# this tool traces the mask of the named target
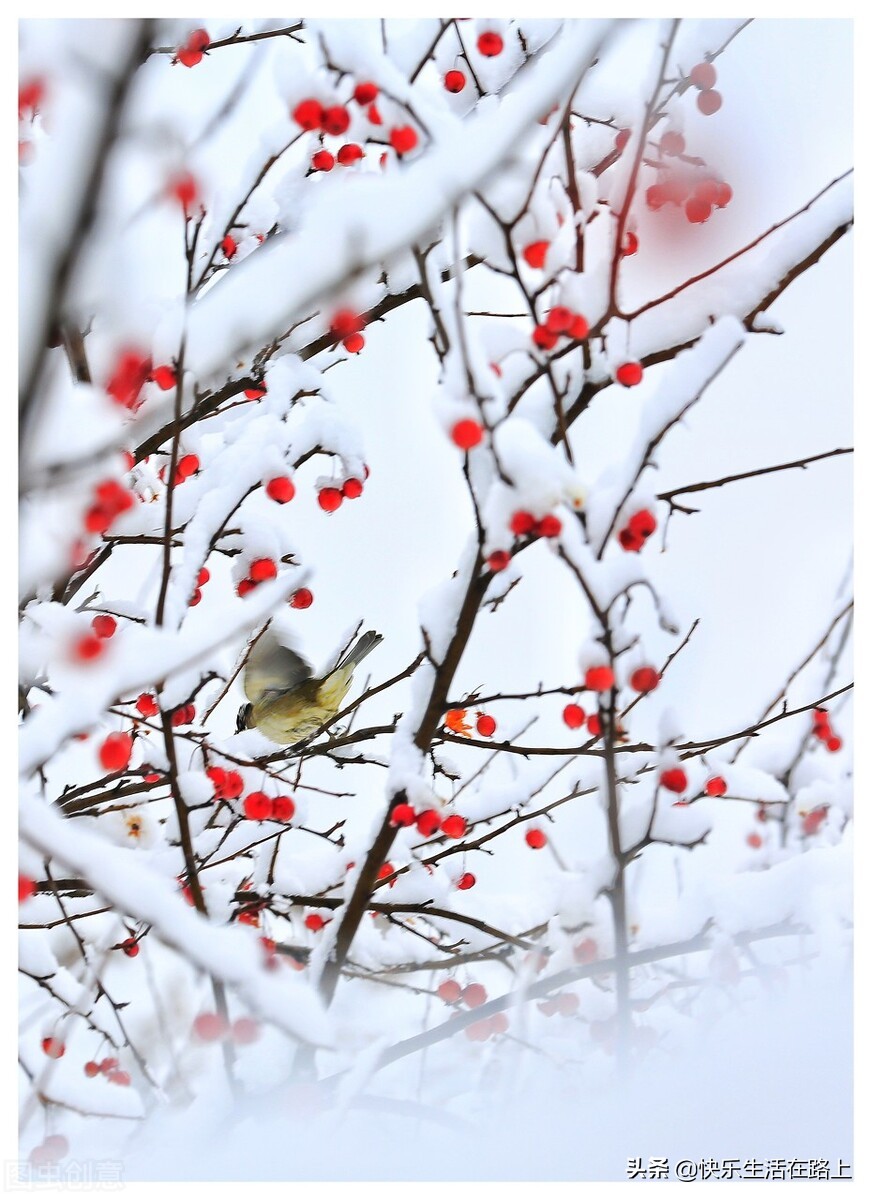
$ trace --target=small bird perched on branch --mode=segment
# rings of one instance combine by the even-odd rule
[[[310,664],[293,650],[281,644],[271,629],[267,628],[256,641],[247,661],[243,678],[244,691],[249,703],[240,707],[237,718],[237,731],[256,728],[271,741],[279,745],[291,745],[309,737],[336,715],[351,685],[354,668],[384,639],[374,631],[365,632],[324,677],[316,679]]]

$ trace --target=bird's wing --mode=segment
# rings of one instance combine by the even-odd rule
[[[313,674],[311,665],[295,651],[281,644],[269,628],[257,640],[246,664],[243,680],[245,694],[250,703],[256,703],[270,691],[281,692],[290,689],[311,678]]]

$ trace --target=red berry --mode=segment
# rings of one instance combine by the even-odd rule
[[[541,269],[544,265],[547,252],[550,244],[548,241],[543,240],[528,244],[522,251],[522,256],[529,266],[535,269]]]
[[[182,172],[172,178],[168,185],[169,196],[178,202],[186,213],[193,205],[199,196],[199,188],[196,180],[190,172]]]
[[[268,497],[277,503],[284,504],[290,501],[295,495],[295,486],[292,480],[286,476],[272,478],[268,482],[265,489]]]
[[[153,369],[151,376],[151,380],[162,390],[166,391],[176,386],[177,380],[176,370],[171,365],[162,365]]]
[[[183,456],[178,463],[178,472],[182,479],[185,479],[196,473],[200,468],[200,460],[195,454],[189,454]]]
[[[249,578],[256,582],[260,582],[275,578],[277,575],[277,568],[275,563],[271,558],[264,557],[252,561],[249,570]]]
[[[93,618],[91,623],[95,634],[98,638],[105,639],[111,638],[117,630],[117,622],[113,617],[105,614],[101,614]]]
[[[325,927],[326,923],[325,919],[318,913],[309,913],[304,920],[304,924],[306,928],[313,932],[318,932]]]
[[[365,319],[362,315],[351,309],[340,309],[335,312],[330,322],[330,333],[337,341],[342,340],[359,331],[365,327]]]
[[[260,1035],[260,1027],[257,1021],[249,1017],[237,1018],[232,1024],[231,1029],[231,1037],[235,1044],[242,1045],[250,1044],[256,1041]]]
[[[374,103],[367,108],[367,118],[370,123],[374,125],[380,125],[383,123],[381,115],[377,106]],[[380,165],[384,166],[387,156],[386,154],[382,154],[380,161]]]
[[[140,392],[151,373],[151,359],[135,350],[121,351],[116,360],[113,374],[106,385],[106,391],[117,404],[131,409],[136,406]]]
[[[131,1082],[131,1076],[127,1071],[116,1070],[107,1073],[107,1081],[118,1086],[129,1086]]]
[[[46,90],[44,80],[36,78],[19,85],[18,96],[18,112],[19,120],[23,119],[26,112],[34,113],[38,109],[44,99]]]
[[[637,385],[641,382],[643,375],[643,369],[641,364],[637,362],[627,362],[620,365],[617,369],[615,376],[616,381],[626,387],[631,387]]]
[[[687,775],[683,768],[676,767],[664,770],[661,774],[660,779],[661,785],[667,790],[676,794],[680,794],[686,791],[688,784]]]
[[[713,797],[720,797],[726,794],[727,788],[727,784],[723,777],[718,776],[714,776],[707,781],[704,788],[706,795]]]
[[[463,1001],[469,1008],[475,1008],[479,1007],[485,1003],[487,999],[487,992],[483,985],[476,983],[471,983],[466,986],[461,993]]]
[[[416,816],[414,808],[405,802],[397,805],[392,809],[390,817],[390,823],[397,827],[408,827],[416,823]]]
[[[760,848],[762,845],[762,838],[758,833],[754,832],[747,836],[746,840],[749,847],[756,849]]]
[[[733,191],[729,184],[722,182],[717,185],[717,191],[714,202],[718,208],[724,208],[730,201],[733,195]]]
[[[365,340],[362,334],[358,333],[354,333],[343,339],[343,347],[348,353],[357,354],[361,352],[365,344]]]
[[[206,567],[202,567],[199,572],[197,579],[197,588],[204,587],[211,577],[210,573]]]
[[[198,1015],[193,1021],[193,1032],[197,1039],[205,1042],[214,1041],[224,1037],[227,1032],[227,1024],[223,1016],[217,1013],[206,1012]]]
[[[118,1068],[119,1063],[117,1058],[113,1057],[106,1057],[99,1064],[99,1069],[102,1074],[107,1075]]]
[[[378,871],[377,876],[377,880],[384,880],[390,878],[395,872],[395,868],[391,862],[385,862]],[[392,880],[389,886],[393,887],[396,881]]]
[[[245,389],[244,392],[245,397],[250,400],[258,400],[267,394],[267,389],[263,386]]]
[[[41,1043],[43,1052],[49,1057],[55,1059],[61,1058],[65,1052],[65,1045],[60,1039],[50,1036],[43,1038]]]
[[[427,809],[420,813],[417,818],[416,825],[418,832],[422,837],[429,838],[439,829],[442,819],[438,810],[432,809]]]
[[[596,941],[592,938],[588,937],[576,945],[573,949],[573,956],[576,962],[580,964],[586,964],[596,960],[598,949]]]
[[[648,187],[646,191],[646,203],[649,209],[656,211],[660,209],[666,202],[668,198],[667,192],[662,184],[653,184]]]
[[[562,334],[567,332],[572,324],[574,317],[573,312],[565,306],[555,306],[548,313],[545,323],[547,330],[554,334]]]
[[[685,211],[688,221],[692,223],[703,223],[710,217],[712,210],[712,206],[708,203],[695,196],[688,199],[685,205]]]
[[[701,90],[709,90],[714,87],[717,79],[716,71],[713,65],[708,62],[701,62],[693,67],[690,72],[689,79],[694,86]]]
[[[271,818],[280,822],[287,823],[291,821],[295,813],[295,804],[293,800],[290,796],[282,795],[272,799]]]
[[[826,743],[827,750],[834,753],[839,751],[842,747],[842,739],[837,736],[831,736]]]
[[[235,239],[231,234],[226,234],[221,243],[222,252],[228,260],[232,259],[236,253],[237,249],[237,243]]]
[[[452,979],[446,979],[440,983],[437,989],[437,996],[446,1003],[451,1004],[456,1003],[460,998],[462,994],[462,990],[458,982]]]
[[[256,588],[257,584],[253,581],[249,579],[242,579],[236,586],[237,595],[241,598],[248,594]]]
[[[644,694],[655,690],[660,681],[660,674],[652,667],[646,665],[635,670],[630,677],[630,685],[636,691]]]
[[[319,101],[313,98],[302,100],[295,108],[292,114],[294,120],[305,130],[313,130],[321,126],[323,109]]]
[[[358,144],[353,143],[349,143],[341,146],[337,153],[337,161],[342,165],[347,166],[359,161],[364,157],[364,153],[362,149]]]
[[[722,105],[722,96],[717,90],[708,90],[699,92],[697,99],[697,106],[700,112],[704,115],[712,115],[718,111]]]
[[[587,720],[587,730],[590,735],[594,737],[600,736],[602,731],[602,726],[599,714],[595,713],[589,716]]]
[[[214,798],[224,798],[224,791],[226,786],[227,772],[222,768],[216,766],[207,769],[206,774],[212,783],[214,790]]]
[[[306,609],[312,605],[313,601],[313,594],[308,588],[300,588],[293,593],[290,600],[290,607],[297,609]]]
[[[370,105],[378,96],[378,86],[372,82],[365,81],[357,84],[353,93],[355,101],[362,106]]]
[[[525,841],[530,848],[537,850],[544,848],[547,843],[547,838],[545,834],[541,829],[535,828],[530,828],[525,835]]]
[[[506,1033],[509,1028],[509,1019],[505,1012],[499,1012],[490,1016],[489,1024],[491,1033],[495,1035],[501,1035]]]
[[[89,1078],[93,1078],[100,1073],[100,1065],[95,1061],[91,1060],[84,1064],[84,1073]]]
[[[591,666],[586,672],[584,685],[586,689],[599,692],[608,691],[614,686],[614,673],[611,667],[607,665]]]
[[[126,956],[131,957],[136,957],[140,951],[139,943],[133,938],[128,938],[119,946]]]
[[[361,497],[363,490],[363,482],[355,478],[350,478],[344,482],[342,489],[343,496],[348,499],[355,499]]]
[[[551,332],[545,325],[535,325],[532,335],[532,339],[535,345],[539,348],[547,351],[552,349],[556,346],[558,339],[558,335]]]
[[[512,533],[518,536],[523,536],[533,531],[536,525],[536,519],[532,514],[524,510],[517,510],[512,516],[509,522],[509,527]]]
[[[491,737],[496,730],[496,722],[494,718],[487,714],[478,714],[476,729],[480,736],[485,737]]]
[[[619,530],[618,539],[623,549],[629,552],[639,552],[644,545],[645,539],[633,532],[628,528]]]
[[[318,494],[318,504],[326,513],[335,512],[341,506],[343,499],[343,493],[339,488],[331,487],[327,487],[320,490]]]
[[[467,418],[456,422],[451,431],[451,439],[461,450],[468,451],[480,444],[483,439],[484,433],[482,426],[475,420]]]
[[[133,741],[128,733],[118,732],[107,735],[98,752],[99,761],[106,772],[113,772],[124,770],[129,764],[131,756]]]
[[[827,814],[827,807],[826,806],[815,809],[806,814],[802,821],[802,831],[804,835],[811,836],[816,833],[826,818]]]
[[[389,137],[390,144],[399,155],[407,154],[416,147],[418,142],[418,137],[417,133],[413,127],[406,125],[393,128],[390,132]]]
[[[264,792],[256,791],[246,796],[243,805],[243,810],[246,817],[251,820],[261,821],[271,818],[273,805],[272,801]]]
[[[572,323],[568,329],[567,334],[571,339],[579,341],[587,338],[589,331],[589,325],[585,317],[580,314],[575,314]]]
[[[454,839],[458,839],[463,837],[467,830],[467,824],[465,819],[461,816],[457,814],[453,814],[443,820],[441,826],[441,831],[447,838]]]
[[[655,515],[649,509],[642,509],[633,514],[629,519],[627,527],[634,536],[646,539],[653,534],[657,527]]]
[[[187,68],[191,68],[196,65],[202,60],[203,56],[201,51],[189,48],[187,45],[179,49],[176,54],[177,61]]]
[[[174,727],[179,727],[186,724],[190,724],[193,720],[195,715],[195,710],[193,704],[179,706],[171,715],[171,725]]]
[[[480,34],[477,43],[479,53],[486,57],[493,57],[498,55],[503,51],[504,45],[503,38],[499,33],[491,31],[487,31]]]
[[[317,171],[328,172],[332,170],[335,164],[334,155],[325,149],[321,149],[312,156],[312,168]]]
[[[624,241],[621,252],[623,256],[632,256],[638,251],[639,243],[638,235],[631,231],[626,232]]]
[[[583,709],[577,704],[572,703],[565,706],[563,713],[563,722],[571,729],[579,729],[584,725],[585,719],[585,714]]]
[[[560,534],[562,527],[562,523],[556,515],[552,514],[548,514],[539,521],[536,532],[541,536],[548,538],[554,538]]]
[[[476,1041],[487,1041],[491,1034],[491,1022],[487,1019],[483,1019],[472,1023],[465,1028],[464,1033],[469,1040]]]
[[[471,872],[464,872],[458,880],[456,885],[459,890],[468,890],[475,886],[476,878]]]
[[[36,889],[35,881],[29,877],[19,872],[18,879],[18,898],[19,904],[23,903],[35,893]]]
[[[511,561],[511,556],[508,551],[500,550],[496,550],[487,558],[487,564],[490,570],[495,573],[501,572],[507,568]]]
[[[463,90],[466,84],[466,78],[461,71],[454,69],[447,72],[444,78],[444,85],[445,89],[452,93],[458,93]]]
[[[673,156],[683,155],[685,148],[685,140],[682,134],[677,131],[667,131],[661,138],[660,147],[661,151],[664,155]]]

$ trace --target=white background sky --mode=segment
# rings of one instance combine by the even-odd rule
[[[662,700],[694,714],[693,737],[725,729],[748,716],[747,678],[779,680],[796,659],[798,649],[812,642],[832,608],[832,597],[848,566],[850,550],[850,460],[841,459],[769,481],[753,481],[701,497],[699,515],[674,517],[670,530],[671,561],[685,563],[680,576],[670,569],[671,599],[683,628],[698,614],[728,614],[729,623],[699,627],[692,652],[677,663],[664,685]],[[416,597],[452,570],[464,537],[466,503],[453,449],[439,436],[429,408],[437,371],[410,348],[420,345],[428,319],[422,307],[410,306],[367,332],[367,371],[330,374],[342,410],[396,431],[396,443],[368,439],[368,460],[373,472],[363,504],[346,504],[336,518],[317,520],[313,494],[302,487],[295,504],[308,505],[313,519],[299,527],[299,548],[317,550],[316,606],[301,616],[301,636],[313,659],[326,658],[343,631],[360,617],[392,635],[378,653],[379,678],[406,664],[417,646]],[[844,239],[774,307],[771,314],[787,331],[782,338],[753,338],[660,457],[662,488],[852,443],[851,414],[852,314],[849,291],[854,237]],[[701,263],[733,244],[730,233],[762,230],[851,163],[849,26],[760,21],[719,62],[719,85],[726,99],[717,124],[718,147],[736,198],[720,219],[701,230]],[[546,683],[564,682],[563,662],[554,656],[553,612],[569,623],[576,600],[551,564],[544,563],[517,604],[511,598],[465,656],[456,691],[487,679],[488,691],[528,684],[531,662]],[[630,392],[599,396],[584,429],[607,431],[610,422],[630,418],[656,380]],[[491,638],[525,645],[524,659],[495,655]],[[863,359],[867,337],[861,324],[858,429],[862,436],[864,414]],[[787,408],[777,413],[767,399],[774,370]],[[408,547],[404,572],[396,572],[396,546]],[[518,858],[519,870],[536,871],[535,855]],[[542,628],[529,618],[539,607],[550,615]],[[741,509],[749,538],[738,537],[736,512]],[[754,179],[753,203],[741,185],[745,175]],[[750,634],[756,620],[766,629],[763,640]],[[385,537],[369,540],[374,523]],[[749,704],[755,711],[771,689]],[[699,117],[700,136],[711,127]],[[586,446],[575,444],[582,464]],[[777,436],[777,458],[768,450]],[[397,506],[398,491],[410,507]]]

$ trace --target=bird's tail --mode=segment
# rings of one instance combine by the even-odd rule
[[[382,635],[372,630],[361,635],[356,643],[339,661],[334,669],[348,668],[352,669],[364,659],[383,639]]]
[[[252,703],[246,703],[241,706],[238,711],[236,723],[236,731],[241,732],[251,727]]]

